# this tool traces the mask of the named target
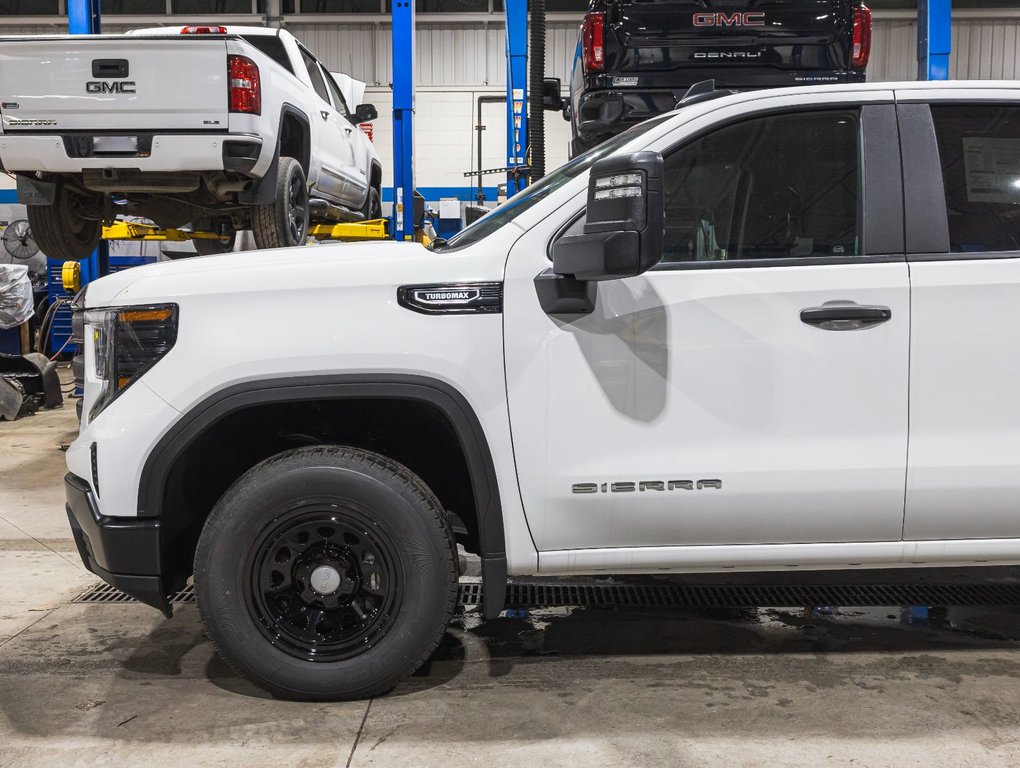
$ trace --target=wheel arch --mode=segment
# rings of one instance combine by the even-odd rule
[[[167,592],[180,588],[189,574],[187,558],[193,556],[197,523],[200,529],[210,510],[198,509],[191,514],[167,503],[168,495],[174,498],[183,497],[189,489],[179,484],[179,469],[189,456],[189,451],[232,415],[240,419],[254,409],[270,406],[287,408],[328,404],[357,404],[360,411],[363,403],[394,403],[433,409],[455,439],[465,465],[475,517],[471,522],[482,564],[485,616],[494,618],[503,608],[507,568],[503,515],[492,455],[479,420],[464,396],[451,385],[425,376],[405,375],[353,375],[300,376],[236,384],[213,394],[188,411],[157,443],[144,462],[139,485],[138,510],[139,518],[158,518],[162,531],[162,574]],[[194,460],[217,460],[219,456],[204,457],[199,454]]]

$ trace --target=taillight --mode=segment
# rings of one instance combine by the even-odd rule
[[[223,26],[218,26],[199,25],[195,26],[186,26],[181,29],[180,34],[227,34],[227,29]]]
[[[229,96],[229,111],[237,113],[261,114],[261,94],[259,70],[256,64],[249,58],[238,55],[228,55]]]
[[[600,12],[589,12],[584,18],[582,34],[583,58],[583,66],[586,73],[602,71],[605,63],[604,36],[605,13]]]
[[[855,10],[853,20],[851,67],[855,69],[865,69],[869,63],[872,34],[872,15],[869,8],[863,5]]]

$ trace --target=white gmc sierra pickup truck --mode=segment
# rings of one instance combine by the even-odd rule
[[[182,227],[218,232],[223,238],[193,241],[200,254],[229,251],[236,231],[251,229],[260,248],[305,244],[309,222],[381,217],[381,167],[372,143],[356,126],[377,116],[372,104],[349,107],[334,79],[299,41],[286,31],[254,27],[189,26],[138,30],[122,35],[0,38],[0,167],[17,176],[19,200],[28,206],[29,223],[42,251],[56,259],[83,259],[93,252],[103,224],[121,214],[150,218],[162,227]]]
[[[80,435],[67,452],[67,510],[84,563],[103,579],[170,615],[169,596],[192,575],[207,632],[229,663],[277,695],[314,698],[370,696],[390,688],[430,656],[453,612],[459,576],[455,542],[480,555],[486,617],[500,614],[507,575],[684,573],[762,580],[776,574],[879,579],[891,568],[922,581],[935,565],[957,573],[1020,562],[1020,82],[827,86],[723,95],[642,123],[551,173],[431,252],[413,243],[360,244],[242,254],[132,269],[93,282],[76,301],[85,321],[85,397]],[[286,319],[298,316],[308,330],[296,335]]]

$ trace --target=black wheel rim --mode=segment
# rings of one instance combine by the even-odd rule
[[[300,174],[295,173],[291,176],[288,186],[287,215],[287,223],[292,243],[299,244],[304,240],[307,223],[307,189],[303,179]]]
[[[79,244],[87,245],[95,237],[97,224],[96,219],[90,219],[86,214],[86,203],[80,196],[63,190],[66,231]]]
[[[257,626],[272,644],[292,657],[311,662],[332,662],[354,657],[375,646],[388,633],[404,595],[396,553],[389,536],[361,510],[325,502],[314,502],[284,511],[267,526],[253,548],[247,569],[249,581],[248,605]]]

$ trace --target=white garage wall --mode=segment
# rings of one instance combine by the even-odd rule
[[[416,36],[416,176],[419,186],[439,192],[457,190],[468,200],[475,181],[464,177],[463,173],[476,167],[477,96],[502,96],[505,82],[505,33],[500,17],[420,15]],[[392,184],[391,161],[391,34],[388,16],[291,16],[287,28],[308,45],[331,70],[346,72],[370,84],[365,97],[377,105],[381,117],[375,124],[375,144],[384,162],[386,187]],[[954,14],[953,45],[950,68],[952,78],[1020,79],[1020,9],[1002,9],[985,11],[960,11]],[[909,12],[888,11],[875,13],[874,43],[869,79],[876,81],[913,80],[916,74],[916,21]],[[580,15],[550,14],[546,61],[547,75],[568,82]],[[482,107],[483,135],[482,168],[505,166],[505,133],[504,110],[498,103]],[[547,112],[547,168],[552,169],[566,160],[570,126],[555,113]],[[110,32],[162,23],[175,24],[217,20],[150,16],[114,21],[107,16],[104,30]],[[51,34],[62,31],[55,23],[12,23],[8,16],[0,34]],[[230,23],[259,24],[259,17],[231,18]],[[483,185],[490,190],[504,178],[487,176]]]

